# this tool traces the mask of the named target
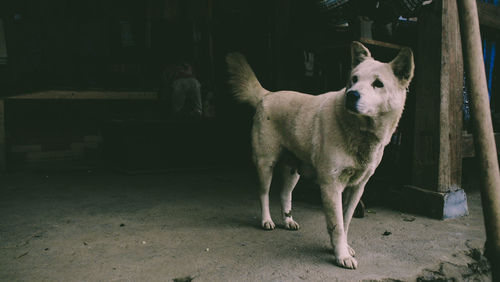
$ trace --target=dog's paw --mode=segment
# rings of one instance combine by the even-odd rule
[[[351,256],[347,257],[345,257],[337,258],[335,260],[336,265],[337,265],[344,268],[351,269],[356,269],[358,264],[356,259]]]
[[[354,257],[355,256],[355,252],[353,248],[352,247],[348,245],[348,251],[350,255]]]
[[[266,220],[268,221],[263,221],[262,224],[262,228],[265,230],[273,230],[275,229],[275,225],[273,221],[271,220]]]
[[[292,220],[288,220],[286,221],[285,222],[285,229],[290,230],[294,230],[292,231],[299,230],[300,226],[296,221]]]

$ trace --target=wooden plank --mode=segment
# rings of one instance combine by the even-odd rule
[[[477,7],[478,11],[479,21],[481,25],[485,26],[499,30],[500,28],[500,6],[496,6],[479,0],[477,2]]]
[[[47,161],[66,160],[75,160],[80,159],[85,155],[82,147],[79,151],[76,147],[75,150],[59,150],[55,151],[35,152],[30,152],[26,153],[26,161],[29,162]]]
[[[15,153],[21,153],[34,152],[38,152],[42,151],[42,146],[39,144],[35,145],[12,145],[10,151],[10,152]]]
[[[56,90],[49,90],[47,91],[43,91],[31,93],[24,94],[13,96],[6,98],[10,100],[15,99],[44,99],[67,100],[155,100],[159,98],[157,92],[149,91],[101,91],[97,90],[89,91]]]
[[[398,50],[399,50],[406,46],[404,46],[386,42],[361,37],[359,40],[361,43],[369,45],[387,48]]]

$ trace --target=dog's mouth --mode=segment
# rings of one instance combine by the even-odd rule
[[[357,107],[357,102],[353,103],[349,103],[347,101],[345,106],[347,110],[353,113],[359,114],[360,113]]]

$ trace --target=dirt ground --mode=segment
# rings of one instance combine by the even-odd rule
[[[112,172],[89,172],[41,173],[19,172],[0,175],[0,281],[171,281],[177,278],[198,281],[312,281],[447,281],[442,279],[489,281],[487,264],[480,255],[485,239],[479,194],[468,193],[470,215],[464,218],[442,221],[402,213],[379,206],[368,207],[366,218],[352,220],[349,242],[356,251],[359,265],[358,270],[347,270],[334,266],[323,214],[319,204],[296,197],[293,215],[301,225],[300,231],[289,231],[279,228],[273,231],[264,231],[259,228],[259,206],[256,194],[256,180],[253,172],[245,169],[218,170],[142,175],[128,175]],[[275,222],[279,223],[279,203],[275,192],[271,206]]]

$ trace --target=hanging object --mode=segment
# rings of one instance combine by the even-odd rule
[[[417,16],[419,12],[421,7],[424,5],[430,4],[433,1],[425,0],[390,0],[391,3],[390,3],[393,8],[398,15],[406,18],[415,17]]]
[[[363,16],[368,17],[379,24],[385,24],[393,21],[402,16],[406,18],[417,16],[422,6],[432,3],[432,0],[317,0],[316,3],[320,8],[333,22],[340,23],[343,21],[348,21],[356,16]]]
[[[324,16],[328,18],[330,23],[334,25],[341,25],[347,23],[352,13],[350,8],[348,4],[349,0],[317,0],[316,3],[321,10],[323,12]]]

